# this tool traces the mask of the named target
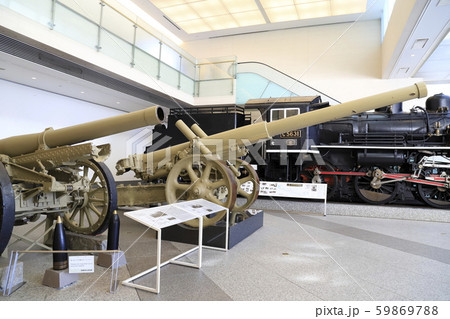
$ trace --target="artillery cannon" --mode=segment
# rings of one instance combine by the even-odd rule
[[[149,125],[160,124],[164,119],[164,112],[161,107],[155,106],[143,110],[55,130],[48,128],[40,133],[16,136],[0,140],[0,254],[4,250],[12,234],[13,226],[37,220],[41,214],[59,213],[63,215],[64,226],[71,231],[84,234],[99,234],[106,230],[111,215],[117,206],[117,193],[113,176],[103,161],[110,155],[110,144],[96,145],[89,143],[71,145]]]
[[[203,198],[228,208],[235,213],[245,211],[256,199],[259,192],[259,182],[257,174],[249,164],[240,158],[248,155],[247,147],[258,142],[270,139],[274,136],[370,110],[412,99],[426,96],[427,92],[425,84],[421,82],[407,87],[348,102],[341,104],[320,109],[268,123],[264,121],[208,136],[195,124],[189,128],[182,120],[177,121],[176,126],[189,141],[163,149],[145,154],[132,155],[117,162],[116,167],[118,176],[130,170],[134,171],[136,177],[150,183],[145,185],[122,187],[118,188],[119,193],[128,194],[119,197],[119,206],[150,204],[163,201],[173,203],[179,200],[189,200],[199,198]],[[202,225],[209,226],[214,224],[224,217],[224,213],[205,217]],[[194,220],[186,223],[190,227],[198,227],[198,220]],[[250,183],[247,192],[240,186],[245,183]],[[236,201],[239,194],[240,199]]]

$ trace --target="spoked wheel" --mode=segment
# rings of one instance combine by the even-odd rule
[[[237,169],[241,175],[238,177],[236,177],[237,185],[237,193],[243,198],[238,198],[235,205],[232,210],[234,212],[243,212],[252,205],[257,198],[259,194],[260,181],[256,172],[251,165],[247,162],[238,158],[235,165]]]
[[[14,225],[15,215],[15,202],[14,193],[10,179],[8,174],[3,164],[0,161],[0,255],[5,249],[10,239]]]
[[[199,162],[194,161],[194,157],[190,156],[180,160],[174,165],[167,178],[165,192],[167,203],[174,203],[180,200],[192,200],[202,198],[227,208],[231,210],[235,205],[237,190],[237,185],[234,175],[228,167],[221,161],[214,159],[210,159],[205,156],[199,156]],[[222,213],[205,216],[203,222],[204,227],[214,225],[226,215],[226,210]],[[184,223],[189,226],[198,228],[198,220],[196,219]]]
[[[324,165],[311,164],[311,165],[305,167],[301,174],[303,183],[327,183],[327,199],[331,199],[334,195],[337,190],[338,186],[338,177],[335,175],[327,174],[317,175],[317,172],[325,171],[328,172],[334,172],[335,170],[331,164],[325,161]]]
[[[379,204],[377,205],[385,204],[393,200],[397,194],[399,187],[399,183],[395,181],[389,182],[388,178],[383,180],[382,176],[383,172],[387,172],[388,170],[382,168],[374,167],[364,167],[359,170],[367,174],[363,176],[356,176],[354,180],[355,190],[359,198],[368,203],[373,204]]]
[[[423,184],[418,184],[418,192],[422,200],[427,204],[435,208],[448,209],[450,208],[450,189]]]
[[[81,161],[71,168],[79,172],[77,177],[83,181],[83,187],[78,190],[74,190],[71,194],[73,199],[73,203],[64,217],[64,226],[69,230],[76,233],[94,235],[103,233],[107,229],[111,215],[117,207],[117,193],[113,176],[107,167],[104,163],[99,163],[93,160]]]

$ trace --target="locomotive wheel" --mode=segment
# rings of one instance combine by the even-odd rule
[[[77,163],[76,168],[78,168],[80,178],[85,180],[86,184],[85,190],[74,190],[72,194],[74,201],[72,206],[64,217],[64,226],[69,230],[76,233],[94,235],[101,234],[107,229],[112,213],[117,207],[117,193],[113,176],[105,164],[97,162],[93,160],[81,161]]]
[[[450,190],[442,187],[438,187],[430,185],[422,184],[418,184],[418,191],[419,195],[424,202],[429,205],[436,208],[446,209],[450,208]]]
[[[237,183],[237,190],[238,194],[242,196],[243,200],[238,198],[236,203],[232,210],[234,212],[243,212],[252,205],[257,198],[259,194],[260,181],[256,172],[251,165],[247,162],[238,158],[236,161],[236,169],[242,174],[238,177],[236,177]],[[244,188],[240,187],[244,184]],[[240,205],[238,204],[243,203]]]
[[[324,165],[311,164],[311,165],[305,167],[301,174],[302,182],[307,183],[317,183],[315,173],[316,169],[320,171],[329,171],[334,172],[335,170],[331,164],[325,161]],[[337,191],[338,185],[338,177],[335,175],[327,175],[323,174],[325,175],[320,175],[321,183],[327,183],[327,199],[331,199]]]
[[[213,159],[209,159],[205,156],[199,156],[200,161],[196,164],[193,157],[189,156],[180,160],[174,165],[167,178],[165,192],[167,203],[174,203],[180,200],[192,200],[202,198],[227,208],[231,210],[235,204],[237,192],[237,184],[234,175],[228,167],[221,161]],[[203,223],[204,227],[213,225],[225,216],[226,211],[212,215],[204,216]],[[187,225],[198,229],[198,220],[195,219],[184,223]]]
[[[15,216],[15,202],[14,193],[10,179],[8,174],[3,164],[0,161],[0,255],[5,249],[10,239],[12,232],[14,224]]]
[[[354,180],[355,190],[359,198],[365,202],[379,205],[388,203],[394,199],[398,192],[399,186],[399,182],[393,182],[382,184],[378,184],[377,182],[383,183],[383,180],[380,181],[377,177],[382,178],[381,175],[383,171],[387,171],[388,170],[376,167],[363,167],[358,171],[368,173],[364,176],[356,176]]]

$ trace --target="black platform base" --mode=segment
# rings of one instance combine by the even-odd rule
[[[257,230],[263,226],[263,220],[264,212],[261,211],[256,214],[248,218],[229,227],[228,246],[229,250],[231,248],[252,234]],[[194,229],[189,229],[179,225],[175,225],[164,229],[162,232],[162,239],[164,240],[192,244],[198,244],[198,230]],[[219,222],[218,224],[204,228],[203,231],[203,241],[202,245],[220,248],[225,248],[225,240],[226,222]]]

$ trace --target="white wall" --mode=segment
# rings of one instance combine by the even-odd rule
[[[1,7],[0,14],[0,26],[35,40],[49,47],[66,53],[70,55],[75,55],[80,59],[87,62],[118,75],[132,80],[144,86],[164,93],[168,95],[190,104],[195,103],[192,94],[188,94],[168,84],[154,78],[141,71],[143,66],[136,65],[134,69],[128,64],[122,63],[105,54],[98,52],[94,49],[79,43],[62,34],[48,28],[48,26],[38,23],[28,18],[5,7]]]
[[[108,108],[98,105],[67,97],[41,90],[6,81],[0,79],[0,92],[2,99],[0,107],[0,139],[12,136],[25,134],[42,132],[45,128],[52,127],[55,129],[78,124],[122,114],[125,112]],[[126,144],[128,140],[141,131],[141,128],[107,137],[93,140],[94,144],[98,145],[107,143],[111,144],[111,156],[105,161],[114,176],[115,174],[115,164],[118,160],[127,156]],[[133,176],[132,172],[118,177],[116,176],[116,180],[130,180]]]
[[[263,62],[343,102],[354,99],[409,85],[418,79],[381,80],[381,43],[380,20],[371,20],[348,23],[267,32],[187,42],[182,45],[185,50],[198,57],[229,56],[236,55],[239,62],[250,61]]]

